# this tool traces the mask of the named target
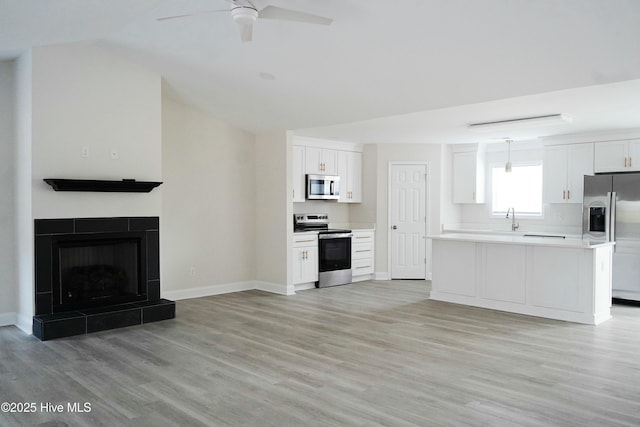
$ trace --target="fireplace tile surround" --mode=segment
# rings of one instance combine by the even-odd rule
[[[175,318],[175,302],[160,298],[159,231],[159,217],[113,217],[104,218],[35,219],[35,315],[33,319],[33,334],[42,341],[46,340],[169,319]],[[55,313],[53,297],[53,239],[62,236],[84,236],[128,233],[144,233],[146,260],[146,299],[128,303],[86,308]]]

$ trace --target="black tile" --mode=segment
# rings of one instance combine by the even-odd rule
[[[130,231],[158,230],[159,230],[159,217],[130,217],[129,220],[129,227]]]
[[[170,300],[164,299],[158,299],[160,300],[152,301],[144,301],[133,303],[138,307],[149,307],[161,305],[171,304],[175,304],[175,302]]]
[[[48,322],[52,321],[61,320],[84,317],[84,315],[77,311],[70,311],[66,312],[55,313],[44,315],[37,315],[33,318],[44,322]]]
[[[170,302],[159,305],[151,306],[142,308],[143,312],[142,318],[143,323],[146,323],[176,318],[175,317],[175,302]]]
[[[152,302],[160,300],[160,281],[158,280],[151,280],[147,282],[147,299]]]
[[[43,293],[36,293],[35,298],[35,315],[50,315],[52,312],[52,299],[53,297],[52,292],[47,292]]]
[[[110,313],[135,309],[141,307],[136,303],[126,303],[124,304],[112,305],[92,308],[78,309],[78,313],[79,312],[85,315],[92,315],[99,314]]]
[[[74,233],[74,228],[73,219],[35,219],[35,235],[50,234],[57,234]]]
[[[33,317],[32,326],[32,334],[36,337],[41,340],[43,340],[43,324],[42,320],[38,319],[35,317]]]
[[[43,341],[58,338],[84,334],[86,333],[86,318],[83,316],[80,317],[76,317],[64,319],[42,321],[39,338]]]
[[[95,332],[141,324],[142,322],[142,308],[134,308],[120,311],[90,315],[87,316],[87,333]]]
[[[37,236],[35,240],[35,286],[36,292],[47,292],[51,291],[52,267],[52,239],[50,235],[43,236]]]
[[[160,279],[159,252],[159,231],[148,231],[147,234],[147,257],[148,261],[147,268],[147,280],[155,280]]]
[[[75,229],[76,233],[95,232],[124,232],[128,231],[128,218],[114,217],[116,218],[81,218],[75,219]]]

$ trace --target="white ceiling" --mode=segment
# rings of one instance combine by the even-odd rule
[[[526,138],[547,135],[640,127],[640,0],[259,0],[254,1],[334,18],[331,27],[259,19],[254,28],[254,42],[243,44],[227,11],[158,22],[157,18],[230,7],[226,0],[0,0],[0,58],[9,58],[28,47],[77,41],[92,41],[162,75],[171,96],[210,112],[213,116],[253,132],[290,129],[304,135],[367,142],[470,142],[503,137]],[[572,125],[523,131],[516,134],[475,134],[465,129],[468,123],[556,113],[570,114],[574,119]]]

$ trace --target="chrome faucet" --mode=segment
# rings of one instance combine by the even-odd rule
[[[516,231],[519,227],[519,223],[516,223],[515,220],[515,210],[512,206],[511,208],[508,208],[506,216],[507,220],[509,218],[509,214],[510,210],[512,213],[512,227],[511,225],[512,231]]]

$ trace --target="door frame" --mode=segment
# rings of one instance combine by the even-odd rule
[[[392,281],[392,250],[391,227],[391,204],[392,194],[391,190],[392,182],[392,166],[413,165],[424,166],[426,175],[424,204],[425,202],[425,237],[430,236],[430,215],[429,206],[431,206],[431,196],[430,185],[431,179],[430,175],[431,169],[431,162],[427,161],[389,161],[388,166],[387,189],[387,222],[386,226],[387,234],[387,261],[388,279]],[[425,264],[425,280],[431,280],[431,262],[432,262],[430,241],[428,238],[424,238],[425,250],[425,256],[427,261]]]

